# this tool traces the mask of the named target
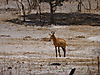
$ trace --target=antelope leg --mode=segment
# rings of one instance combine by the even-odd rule
[[[58,47],[59,57],[61,57],[60,52],[60,47]]]
[[[57,58],[57,47],[55,47],[56,55]]]

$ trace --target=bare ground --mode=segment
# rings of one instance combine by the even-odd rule
[[[98,17],[97,21],[91,22],[99,25],[96,26],[90,24],[86,24],[82,23],[82,25],[78,25],[74,24],[68,25],[68,24],[63,26],[57,24],[55,27],[54,25],[50,26],[43,26],[45,27],[38,26],[24,25],[27,23],[23,24],[19,24],[11,22],[14,18],[18,18],[18,16],[14,14],[7,12],[5,13],[1,13],[0,16],[0,75],[68,75],[72,68],[76,68],[76,70],[74,75],[99,75],[98,72],[98,58],[96,57],[100,56],[100,38],[97,38],[100,37],[100,26],[97,26],[100,25],[99,19],[100,17],[98,14],[97,19]],[[63,51],[61,49],[61,53],[62,57],[55,57],[55,52],[54,47],[51,41],[49,41],[49,34],[51,31],[55,31],[57,37],[64,38],[67,42],[68,44],[66,56],[64,59],[63,55]],[[97,37],[95,40],[95,38],[89,39],[92,37]]]

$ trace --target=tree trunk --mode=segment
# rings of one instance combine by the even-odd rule
[[[91,10],[91,2],[92,1],[88,0],[89,6],[89,10]]]
[[[23,4],[22,3],[22,9],[23,15],[23,19],[24,23],[26,21],[25,17],[26,19],[25,9]]]
[[[7,5],[8,3],[8,1],[10,0],[6,0]]]
[[[30,13],[32,8],[31,7],[30,0],[27,0],[28,4],[28,15]]]
[[[78,3],[78,11],[81,12],[82,10],[82,0],[80,0]]]
[[[22,0],[17,2],[21,4],[21,9],[20,7],[21,11],[21,15],[23,15],[23,21],[26,21],[26,16],[24,4],[22,2]],[[16,1],[17,1],[18,0],[16,0]]]
[[[97,1],[97,5],[96,9],[99,9],[99,2],[100,1],[96,0]]]
[[[50,1],[49,3],[50,7],[50,24],[54,24],[54,16],[53,5]]]

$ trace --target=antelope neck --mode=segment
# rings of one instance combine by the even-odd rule
[[[53,41],[56,41],[56,37],[54,35],[53,37]]]

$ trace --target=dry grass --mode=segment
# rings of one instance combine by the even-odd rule
[[[76,36],[76,38],[85,38],[85,36],[81,35],[80,36]]]
[[[69,28],[69,30],[80,32],[91,32],[91,29],[94,27],[87,25],[83,25],[85,26],[74,26]]]
[[[44,41],[49,42],[50,40],[50,38],[41,38],[41,41]]]
[[[4,58],[7,62],[7,60],[14,61],[18,61],[22,62],[20,61],[25,62],[26,61],[27,62],[31,61],[32,62],[42,62],[40,63],[44,62],[48,63],[55,62],[65,63],[69,63],[70,66],[71,64],[74,65],[85,65],[83,66],[89,65],[94,66],[92,65],[96,66],[97,64],[97,60],[98,62],[97,58],[17,58],[15,57],[11,58],[7,57],[9,58],[1,57],[0,56],[0,60],[4,60]],[[12,53],[8,53],[0,52],[0,55],[6,56],[6,57],[10,55],[25,55],[34,54],[32,55],[36,54],[43,55],[49,55],[45,53],[33,52],[26,52],[22,53],[24,52]]]
[[[27,58],[1,58],[0,56],[0,60],[4,60],[8,61],[6,60],[10,61],[14,61],[27,62],[39,62],[37,63],[41,62],[42,64],[42,62],[49,63],[55,62],[62,63],[67,63],[69,65],[73,65],[76,66],[74,65],[81,66],[88,66],[86,65],[91,66],[97,66],[98,65],[97,60],[98,59],[74,59],[68,58],[64,59],[58,58],[50,58],[46,59],[34,58],[29,58],[31,59]]]

